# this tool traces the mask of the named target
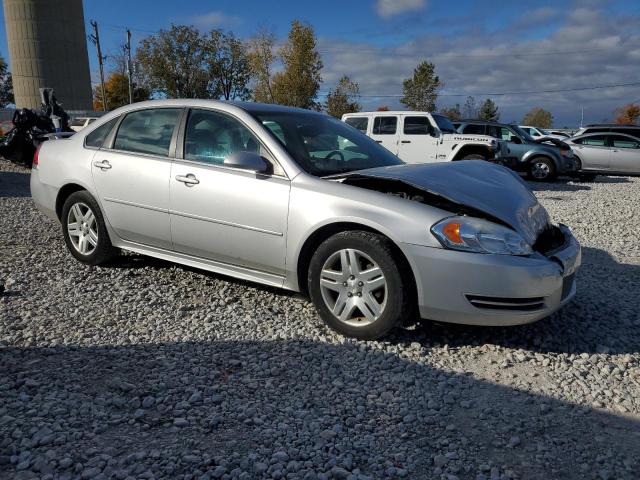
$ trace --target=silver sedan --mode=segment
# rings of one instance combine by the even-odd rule
[[[564,140],[571,146],[578,163],[579,176],[590,180],[598,173],[609,174],[636,175],[640,174],[640,139],[631,135],[620,133],[590,133]]]
[[[63,237],[72,256],[89,265],[105,264],[122,249],[214,272],[308,294],[325,322],[337,331],[359,338],[378,338],[403,321],[417,316],[440,321],[484,325],[507,325],[527,323],[543,318],[567,303],[575,293],[575,274],[581,262],[581,248],[567,227],[554,225],[525,183],[507,169],[481,161],[463,161],[446,164],[404,165],[399,159],[354,128],[320,113],[271,105],[232,103],[201,100],[165,100],[140,103],[117,109],[70,138],[46,141],[36,154],[31,179],[32,198],[47,215],[61,223]]]

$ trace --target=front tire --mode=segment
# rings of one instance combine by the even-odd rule
[[[70,253],[78,260],[83,263],[94,266],[104,264],[116,255],[116,249],[112,246],[102,214],[96,200],[86,191],[78,191],[70,195],[63,204],[61,220],[65,243]]]
[[[464,160],[486,160],[486,159],[483,155],[479,154],[467,154],[461,159]]]
[[[529,168],[529,177],[535,181],[546,182],[554,180],[556,177],[556,169],[554,164],[552,160],[546,157],[538,157],[531,160]]]
[[[394,251],[393,245],[389,239],[381,235],[363,231],[340,232],[326,240],[318,247],[311,260],[308,273],[309,292],[312,300],[323,321],[331,328],[347,336],[370,340],[380,338],[413,314],[413,290],[410,278],[411,273]]]

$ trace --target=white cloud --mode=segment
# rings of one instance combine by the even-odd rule
[[[521,31],[520,36],[511,29],[521,18],[503,26],[501,30],[485,30],[470,18],[457,35],[445,36],[436,33],[419,37],[412,41],[395,47],[379,48],[364,42],[354,43],[323,39],[319,47],[325,64],[323,92],[329,90],[342,75],[348,75],[360,85],[363,106],[368,109],[380,106],[401,107],[397,96],[385,97],[402,93],[402,81],[410,76],[416,65],[422,60],[434,61],[437,73],[445,84],[438,101],[438,108],[444,108],[465,101],[465,97],[445,96],[449,93],[476,95],[479,102],[487,97],[478,93],[538,91],[640,82],[640,74],[637,67],[640,54],[640,16],[606,14],[601,10],[578,9],[558,13],[559,26],[543,38],[531,38]],[[542,94],[493,96],[501,109],[503,122],[519,121],[531,107],[539,106],[553,112],[556,126],[578,125],[581,106],[585,107],[585,122],[598,122],[612,117],[615,109],[640,97],[638,87],[620,87],[595,90]],[[534,10],[522,13],[523,19],[529,16],[555,18],[550,12]]]
[[[202,29],[219,28],[228,29],[236,26],[241,23],[242,19],[236,16],[228,15],[219,11],[211,11],[203,14],[193,16],[188,20],[195,26]]]
[[[426,4],[426,0],[377,0],[376,6],[376,10],[379,16],[385,19],[404,13],[414,11],[419,11],[425,8]]]

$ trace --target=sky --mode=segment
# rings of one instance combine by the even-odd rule
[[[612,120],[616,108],[631,102],[640,102],[640,0],[475,1],[469,0],[325,0],[318,2],[295,0],[266,1],[262,0],[84,0],[85,22],[89,33],[89,20],[98,21],[104,54],[115,54],[125,39],[125,26],[132,30],[134,45],[143,38],[171,24],[191,24],[202,30],[217,28],[233,31],[239,37],[248,39],[262,28],[269,28],[283,43],[293,20],[307,21],[315,30],[323,63],[321,96],[331,89],[343,74],[359,84],[363,109],[374,109],[383,105],[392,109],[401,108],[402,81],[411,76],[414,68],[422,60],[432,61],[443,84],[437,103],[439,109],[463,103],[469,94],[479,102],[490,96],[499,106],[502,122],[520,121],[529,109],[537,105],[552,112],[555,127],[577,126],[584,108],[584,123]],[[9,61],[3,20],[0,24],[0,54]],[[98,79],[96,54],[93,45],[88,46],[93,81]]]

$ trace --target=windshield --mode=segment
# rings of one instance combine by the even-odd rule
[[[522,138],[530,142],[535,142],[535,140],[524,130],[518,126],[516,125],[511,125],[510,127]]]
[[[439,129],[444,133],[456,133],[456,130],[454,126],[448,118],[438,114],[432,115]]]
[[[332,117],[313,113],[296,112],[252,111],[252,115],[265,126],[268,131],[274,136],[305,171],[316,176],[324,176],[364,169],[402,164],[403,162],[390,152],[356,129]]]

